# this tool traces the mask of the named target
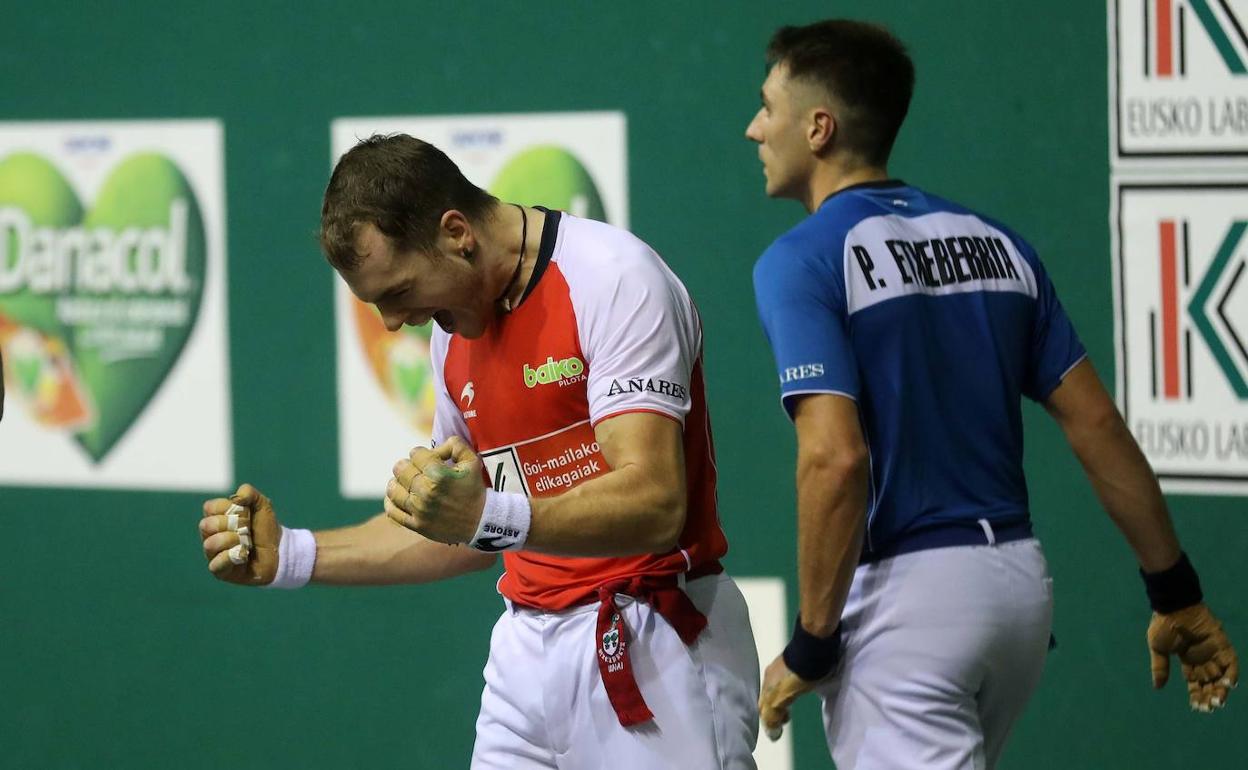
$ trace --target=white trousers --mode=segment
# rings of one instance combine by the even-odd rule
[[[1052,619],[1052,585],[1040,544],[1033,538],[1004,544],[942,548],[906,554],[857,568],[842,620],[844,656],[833,676],[820,689],[828,746],[839,770],[977,770],[995,768],[1011,728],[1023,710],[1039,680],[1047,651]]]
[[[684,588],[696,607],[708,617],[708,625],[693,646],[686,646],[666,620],[645,603],[621,595],[615,600],[632,639],[628,651],[640,691],[655,718],[651,722],[630,728],[622,727],[605,691],[598,666],[596,628],[598,603],[554,613],[508,606],[493,630],[471,766],[474,770],[592,770],[614,768],[625,770],[751,770],[756,767],[752,754],[757,737],[758,659],[745,601],[736,584],[725,573],[692,580]]]

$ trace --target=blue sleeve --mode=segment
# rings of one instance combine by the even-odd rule
[[[1026,255],[1035,273],[1037,288],[1037,304],[1032,330],[1031,347],[1023,389],[1024,395],[1037,402],[1045,401],[1070,369],[1086,356],[1086,351],[1058,298],[1047,272],[1032,251],[1027,250]]]
[[[858,370],[849,336],[843,281],[833,266],[825,265],[794,248],[777,242],[756,263],[753,276],[758,314],[775,358],[784,406],[792,417],[796,395],[812,393],[838,393],[857,399],[860,391]]]

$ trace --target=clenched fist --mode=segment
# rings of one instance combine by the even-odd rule
[[[1161,688],[1168,681],[1170,666],[1169,655],[1178,655],[1187,682],[1190,704],[1194,710],[1208,712],[1225,705],[1230,689],[1237,685],[1238,665],[1236,653],[1219,622],[1203,602],[1171,613],[1154,613],[1147,632],[1147,641],[1150,652],[1153,683],[1155,688]]]
[[[232,497],[205,501],[199,527],[204,553],[209,562],[209,569],[219,580],[244,585],[257,586],[271,584],[277,572],[281,528],[268,498],[250,484],[243,484]]]
[[[480,459],[462,438],[453,436],[441,445],[431,450],[421,447],[412,450],[408,459],[399,461],[393,468],[394,475],[386,489],[385,511],[392,520],[434,541],[449,544],[467,543],[475,536],[485,504],[485,490]]]
[[[759,706],[760,720],[768,737],[774,742],[781,737],[783,726],[790,720],[790,707],[800,696],[813,691],[816,683],[805,680],[793,673],[785,663],[783,655],[778,655],[766,669],[760,692]]]

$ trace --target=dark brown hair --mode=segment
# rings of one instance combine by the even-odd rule
[[[776,31],[767,48],[766,58],[768,67],[782,64],[790,77],[819,85],[849,113],[837,116],[845,148],[874,165],[885,165],[909,106],[914,86],[914,66],[903,44],[883,26],[849,20],[824,20],[805,26],[785,26]]]
[[[370,222],[394,242],[397,251],[430,250],[434,245],[442,215],[452,209],[460,211],[471,221],[479,221],[496,202],[495,198],[466,179],[455,164],[438,147],[405,134],[374,135],[362,140],[339,159],[324,193],[319,240],[327,259],[336,269],[353,269],[361,259],[355,248],[357,227]]]

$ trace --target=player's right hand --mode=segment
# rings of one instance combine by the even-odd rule
[[[242,484],[232,497],[211,499],[205,502],[199,528],[204,554],[213,575],[221,580],[242,585],[258,586],[270,584],[276,576],[281,528],[268,498],[250,484]],[[231,558],[231,550],[242,543],[238,529],[247,527],[251,542],[250,547],[242,549],[242,563],[236,564]],[[230,508],[235,505],[239,507],[233,530],[231,526]],[[235,549],[234,556],[238,558],[241,552]]]
[[[1238,663],[1235,651],[1217,619],[1203,602],[1171,613],[1154,613],[1147,632],[1154,688],[1161,688],[1169,678],[1170,655],[1178,655],[1186,679],[1191,707],[1202,712],[1209,712],[1225,704],[1230,690],[1238,684]]]
[[[782,736],[783,726],[790,721],[790,708],[799,697],[813,690],[816,683],[802,679],[789,669],[782,653],[766,668],[760,690],[759,707],[760,720],[769,740],[776,741]]]

